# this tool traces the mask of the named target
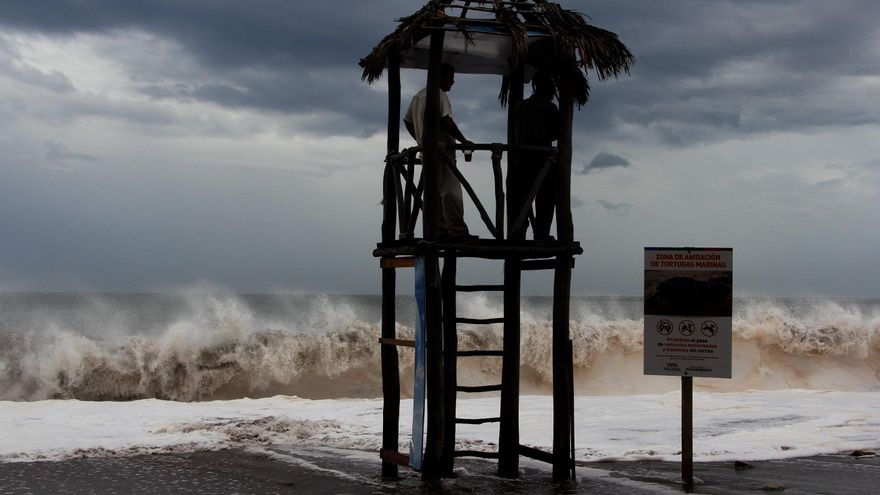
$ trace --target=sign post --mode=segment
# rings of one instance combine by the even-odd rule
[[[681,376],[682,388],[682,411],[681,422],[682,444],[682,478],[685,489],[689,491],[694,488],[693,467],[693,377],[689,376]]]
[[[692,403],[693,377],[731,378],[732,357],[732,248],[656,248],[645,248],[644,263],[645,282],[644,289],[644,375],[680,376],[682,383],[682,477],[686,491],[693,488],[693,440]]]

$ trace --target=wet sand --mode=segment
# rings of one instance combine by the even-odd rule
[[[599,463],[578,463],[577,482],[552,484],[548,468],[523,459],[520,479],[511,480],[495,477],[495,463],[473,459],[456,460],[456,478],[436,483],[422,483],[416,472],[401,468],[401,480],[381,481],[378,456],[361,452],[349,454],[316,449],[280,449],[276,451],[256,452],[233,450],[205,452],[74,459],[55,462],[0,463],[0,494],[105,494],[184,494],[394,494],[403,493],[446,494],[450,493],[527,494],[681,493],[680,464],[654,461]],[[774,461],[749,462],[751,467],[736,469],[733,462],[696,463],[695,468],[696,483],[695,493],[734,494],[777,492],[787,494],[867,494],[880,492],[880,458],[841,454]]]

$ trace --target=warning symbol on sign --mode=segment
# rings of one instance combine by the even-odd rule
[[[662,319],[657,324],[657,330],[659,334],[664,335],[669,335],[673,328],[673,323],[667,319]]]
[[[701,328],[701,332],[704,336],[709,337],[715,336],[718,331],[718,326],[716,322],[709,320],[702,322]]]
[[[685,336],[689,336],[693,334],[695,330],[695,325],[693,321],[687,320],[682,320],[679,325],[679,332]]]

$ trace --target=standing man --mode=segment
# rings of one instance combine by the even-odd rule
[[[472,239],[477,237],[470,234],[463,218],[463,201],[461,184],[450,168],[456,166],[454,145],[456,140],[467,145],[474,144],[465,138],[452,118],[451,105],[446,94],[454,83],[455,70],[451,65],[444,63],[441,67],[440,87],[441,127],[438,136],[440,155],[440,160],[445,163],[440,164],[438,176],[439,180],[438,188],[440,196],[439,238],[444,239]],[[403,120],[408,131],[421,147],[426,101],[426,87],[413,97]]]
[[[559,135],[559,114],[557,106],[552,102],[557,90],[553,79],[546,74],[538,73],[532,78],[533,94],[519,104],[514,113],[514,133],[517,144],[550,148]],[[518,151],[515,165],[508,173],[508,213],[513,222],[521,211],[536,180],[547,159],[553,154],[549,151],[529,151]],[[535,221],[532,227],[535,240],[551,240],[550,231],[556,203],[555,189],[557,166],[553,163],[543,181],[535,200]],[[510,232],[509,239],[524,240],[526,227],[524,222],[518,232]]]

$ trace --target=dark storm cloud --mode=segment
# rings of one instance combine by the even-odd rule
[[[185,101],[205,101],[232,108],[249,108],[270,112],[310,115],[318,117],[305,131],[321,134],[330,133],[357,135],[368,135],[385,129],[385,117],[381,111],[386,105],[384,94],[368,90],[350,73],[310,73],[303,74],[263,71],[232,77],[229,81],[198,82],[184,85],[178,84],[146,84],[138,86],[141,92],[157,99],[173,99]]]
[[[627,1],[563,2],[565,6],[585,11],[595,24],[617,32],[638,58],[631,78],[607,82],[592,80],[592,101],[576,116],[578,138],[600,140],[613,135],[648,134],[673,147],[769,131],[793,131],[880,123],[880,96],[872,86],[859,95],[858,77],[879,74],[880,2],[865,0],[838,2],[801,1],[749,2],[727,0],[656,2]],[[384,96],[361,83],[357,63],[380,38],[395,28],[394,18],[411,14],[423,3],[401,0],[382,2],[382,8],[366,8],[362,1],[298,2],[267,0],[258,2],[216,1],[163,2],[138,0],[121,2],[111,0],[38,2],[22,1],[5,2],[0,22],[12,28],[60,35],[133,29],[149,32],[178,44],[204,71],[203,77],[185,86],[177,84],[173,64],[138,85],[144,93],[157,98],[195,99],[227,106],[297,114],[330,112],[322,127],[348,134],[370,133],[383,127]],[[463,118],[478,119],[481,111],[496,106],[494,83],[475,106],[455,109]],[[64,89],[63,74],[31,74]]]
[[[343,134],[367,134],[377,131],[385,119],[376,110],[384,108],[384,97],[361,82],[358,62],[384,35],[395,27],[394,18],[410,14],[411,2],[383,2],[383,9],[366,9],[361,1],[336,1],[328,3],[315,3],[280,1],[241,2],[235,1],[199,1],[177,2],[96,0],[91,2],[59,1],[48,7],[45,3],[19,1],[5,2],[0,24],[17,30],[63,36],[79,33],[112,33],[123,30],[139,30],[177,44],[201,68],[200,78],[194,81],[191,74],[174,74],[180,68],[172,61],[145,74],[137,74],[137,88],[150,97],[206,101],[230,107],[247,107],[259,110],[299,114],[329,113],[328,117],[316,119],[318,126]],[[135,55],[130,72],[139,72]],[[43,77],[63,77],[60,73]]]
[[[630,162],[626,159],[620,156],[610,153],[602,152],[597,154],[594,158],[576,173],[582,174],[586,174],[612,168],[625,168],[631,166]]]
[[[710,1],[648,2],[591,2],[587,10],[596,24],[617,32],[638,58],[631,80],[593,84],[593,98],[586,108],[588,117],[578,120],[589,126],[592,119],[638,127],[675,147],[698,142],[708,142],[768,131],[792,131],[880,123],[880,106],[876,86],[858,90],[857,77],[880,74],[878,51],[880,3],[870,1],[822,2],[788,1],[768,2]],[[614,127],[601,127],[591,131],[610,132]]]
[[[0,232],[8,233],[0,253],[0,290],[156,290],[204,279],[247,293],[289,287],[374,294],[377,273],[370,253],[379,233],[383,138],[347,139],[385,130],[385,79],[371,87],[361,81],[357,63],[402,17],[415,11],[424,0],[341,0],[308,2],[292,0],[4,0],[0,16]],[[575,169],[625,167],[622,157],[598,151],[616,151],[641,166],[638,174],[599,173],[577,180],[574,221],[605,272],[574,289],[630,294],[621,246],[645,246],[645,239],[729,239],[753,255],[753,272],[763,271],[774,252],[781,253],[792,271],[827,279],[811,260],[841,258],[850,263],[836,280],[817,282],[810,290],[848,285],[841,293],[876,296],[876,280],[870,278],[871,247],[880,244],[874,225],[880,187],[880,165],[872,129],[851,129],[880,122],[878,1],[753,0],[557,0],[565,6],[590,14],[595,24],[618,33],[639,59],[630,77],[600,83],[591,75],[591,101],[575,115]],[[456,119],[468,138],[481,142],[504,142],[507,111],[497,104],[500,77],[461,75],[450,95]],[[403,108],[426,79],[423,71],[403,70]],[[775,276],[750,286],[793,292],[785,277]],[[490,178],[487,154],[468,167],[467,176]],[[680,184],[693,185],[694,198],[674,194]],[[725,147],[692,146],[731,139]],[[821,163],[840,163],[835,170],[821,170]],[[689,150],[660,150],[661,146],[694,147]],[[479,218],[467,205],[477,234]],[[813,142],[815,152],[797,149]],[[715,161],[711,153],[730,153]]]
[[[876,15],[880,9],[875,2],[868,0],[851,0],[831,3],[815,1],[742,1],[715,0],[707,1],[645,2],[639,1],[601,2],[591,3],[589,12],[598,25],[609,24],[636,53],[638,60],[638,73],[658,82],[694,77],[701,78],[734,61],[745,61],[757,58],[772,58],[775,65],[785,71],[821,74],[855,74],[876,73],[878,65],[874,48],[878,31]]]
[[[94,0],[86,2],[74,0],[59,0],[48,3],[13,0],[4,2],[4,13],[0,23],[12,28],[59,34],[71,34],[81,32],[108,32],[113,30],[134,28],[163,35],[184,45],[208,65],[221,67],[298,62],[318,66],[355,64],[379,39],[379,34],[394,28],[393,18],[407,14],[409,9],[405,1],[383,2],[383,9],[365,9],[363,2],[355,0],[339,0],[331,2],[292,2],[284,0],[262,0],[255,2],[243,2],[231,0],[192,0],[184,2],[167,2],[152,0],[131,0],[123,2],[112,0]]]

